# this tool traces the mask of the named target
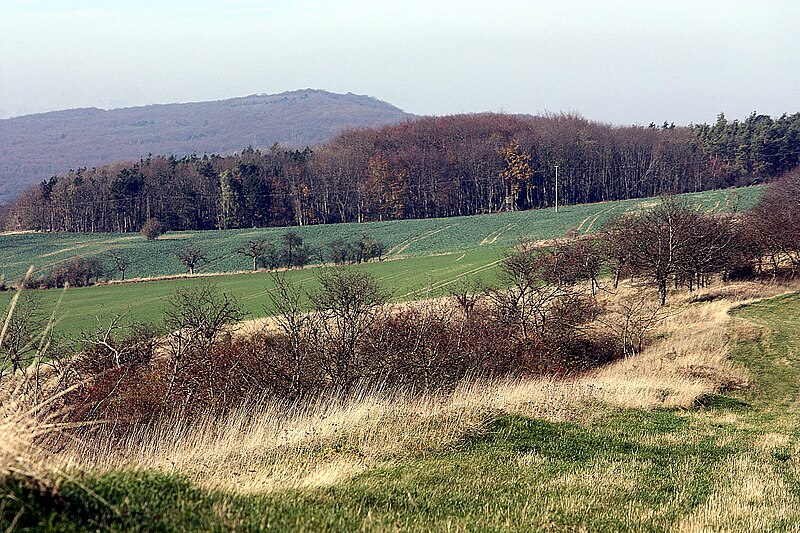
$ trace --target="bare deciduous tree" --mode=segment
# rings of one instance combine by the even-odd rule
[[[258,270],[259,262],[265,255],[268,250],[268,243],[262,239],[257,240],[251,240],[235,249],[236,253],[252,258],[252,265],[253,271]]]
[[[692,235],[691,230],[703,217],[686,203],[672,197],[665,197],[658,206],[635,215],[626,217],[614,225],[614,230],[611,235],[611,241],[615,250],[611,255],[619,258],[624,256],[624,261],[628,263],[634,275],[657,287],[661,305],[666,305],[669,281],[676,278],[682,268],[682,261],[692,243]]]
[[[639,294],[621,298],[600,321],[612,331],[617,337],[624,356],[632,356],[641,353],[648,337],[663,321],[669,315],[664,307],[656,304],[645,294]]]
[[[546,281],[560,278],[555,271],[558,266],[557,258],[552,251],[542,250],[529,243],[520,243],[513,252],[509,253],[501,263],[500,281],[507,289],[489,291],[487,295],[492,301],[500,319],[516,325],[523,340],[528,340],[535,336],[541,337],[548,326],[547,322],[553,303],[576,292],[576,288],[571,283]]]
[[[203,252],[199,247],[192,245],[188,245],[174,251],[175,254],[188,270],[190,275],[194,274],[195,268],[199,262],[207,262],[207,258]]]
[[[199,365],[208,367],[204,369],[209,383],[213,382],[215,369],[214,358],[210,356],[212,348],[219,335],[223,334],[229,326],[242,320],[244,315],[237,300],[210,284],[202,284],[176,291],[168,301],[163,314],[164,324],[168,331],[166,342],[173,361],[173,368],[168,396],[179,372],[187,361],[187,354],[200,359]]]
[[[113,248],[108,251],[108,255],[112,262],[114,267],[121,275],[121,280],[124,281],[125,279],[125,274],[126,270],[130,267],[130,260],[127,255],[124,254],[118,250]]]
[[[346,390],[352,386],[355,376],[354,367],[358,362],[358,346],[379,314],[379,310],[387,300],[388,296],[379,286],[373,276],[363,271],[334,268],[326,271],[319,275],[320,290],[311,295],[315,310],[319,314],[322,341],[327,353],[323,354],[323,367],[334,385]]]
[[[13,309],[9,309],[2,327],[2,338],[0,338],[0,379],[6,370],[14,373],[26,367],[33,361],[37,354],[41,344],[40,340],[46,329],[47,319],[42,309],[40,296],[32,292],[24,291],[16,302]]]
[[[275,287],[271,295],[273,309],[266,310],[276,312],[275,319],[276,323],[288,340],[288,367],[285,371],[290,388],[295,398],[301,397],[305,393],[302,376],[310,360],[318,347],[314,343],[316,329],[318,322],[313,314],[305,311],[302,305],[304,294],[289,284],[283,274],[275,274],[273,278]]]

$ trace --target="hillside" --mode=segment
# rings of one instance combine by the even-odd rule
[[[98,454],[69,449],[46,459],[54,466],[69,465],[73,470],[50,490],[46,471],[30,482],[7,475],[0,480],[7,511],[0,515],[0,527],[25,531],[46,528],[53,531],[236,530],[317,531],[468,531],[793,531],[798,521],[798,436],[791,404],[796,404],[799,302],[796,293],[734,309],[735,320],[727,313],[743,299],[781,290],[758,284],[711,290],[706,299],[682,304],[684,311],[658,333],[663,340],[640,354],[569,381],[550,378],[473,385],[446,397],[385,398],[377,394],[348,403],[326,403],[293,416],[262,406],[242,417],[208,418],[192,428],[181,419],[124,442],[125,448],[100,447]],[[5,427],[10,435],[25,434],[13,418]],[[747,390],[730,390],[737,382],[753,384]]]
[[[582,235],[596,231],[611,217],[656,203],[653,198],[562,207],[557,215],[551,210],[537,210],[448,218],[307,226],[299,228],[261,228],[238,230],[171,232],[152,242],[137,234],[49,234],[33,233],[0,235],[0,277],[14,284],[32,264],[36,270],[34,277],[78,257],[99,259],[116,279],[120,276],[111,268],[107,251],[114,249],[129,258],[128,279],[183,274],[187,271],[172,251],[187,245],[200,247],[210,260],[196,268],[200,274],[224,273],[228,274],[69,289],[64,295],[60,289],[36,291],[48,306],[53,306],[62,298],[57,332],[73,335],[96,324],[96,317],[119,313],[131,320],[144,320],[163,307],[165,298],[179,289],[210,281],[238,300],[250,317],[264,316],[274,282],[272,275],[267,272],[230,274],[251,269],[250,259],[232,251],[250,239],[264,239],[277,244],[286,231],[296,231],[311,248],[322,248],[336,239],[352,240],[365,233],[386,243],[388,261],[367,263],[361,267],[392,287],[393,297],[399,301],[446,294],[451,285],[465,278],[475,281],[492,281],[497,263],[504,253],[521,239],[538,240],[562,237],[572,231]],[[708,212],[726,212],[736,203],[741,210],[750,209],[762,194],[762,186],[738,189],[710,191],[685,195],[689,201]],[[317,268],[289,271],[288,278],[292,283],[309,288],[315,284]],[[0,310],[11,300],[12,292],[0,293]]]
[[[600,290],[539,276],[570,256],[533,246],[544,270],[529,261],[523,247],[504,265],[506,274],[533,266],[537,281],[479,294],[471,305],[429,298],[465,279],[502,284],[496,266],[514,235],[535,238],[592,233],[610,216],[629,213],[622,232],[611,230],[604,238],[611,258],[616,241],[628,244],[630,272],[644,273],[648,263],[635,240],[615,240],[633,232],[650,241],[662,232],[637,231],[642,222],[669,229],[669,236],[695,245],[670,248],[676,258],[703,257],[714,243],[730,241],[723,227],[706,225],[713,219],[734,228],[776,224],[774,198],[797,197],[796,179],[769,186],[685,195],[698,211],[659,198],[480,216],[301,228],[316,242],[364,229],[386,237],[397,260],[333,269],[294,269],[278,280],[264,273],[198,278],[104,285],[60,291],[22,291],[9,307],[14,339],[33,339],[27,351],[11,351],[22,344],[8,341],[6,362],[33,361],[28,370],[0,373],[0,450],[0,527],[8,531],[151,531],[155,530],[228,531],[382,531],[496,530],[501,531],[784,531],[798,523],[798,436],[796,420],[800,302],[798,281],[765,275],[734,282],[719,274],[702,286],[674,287],[667,307],[659,304],[653,281],[639,274],[616,283],[602,275]],[[224,248],[253,234],[230,230],[171,235]],[[554,298],[549,306],[537,304],[535,319],[505,319],[501,313],[523,293],[527,299]],[[165,262],[170,248],[158,251],[131,234],[106,236]],[[357,336],[341,337],[333,321],[349,315],[370,323]],[[61,254],[87,255],[98,242],[59,242]],[[670,267],[676,281],[696,278],[687,259]],[[252,317],[287,310],[281,317],[226,329],[243,316]],[[703,215],[748,207],[761,198],[742,220]],[[0,250],[31,237],[58,238],[51,235],[8,235]],[[348,367],[329,365],[342,339],[353,348],[336,354]],[[161,315],[163,325],[126,327],[125,320],[152,321]],[[314,308],[306,313],[308,292],[313,291]],[[331,286],[347,299],[330,300]],[[338,388],[344,371],[351,390]],[[420,299],[416,304],[391,306],[393,302]],[[723,238],[708,241],[706,227]]]
[[[276,142],[291,147],[314,146],[327,140],[344,129],[367,127],[399,122],[410,116],[394,106],[371,97],[352,94],[337,94],[319,90],[306,89],[271,95],[261,94],[217,101],[155,105],[108,110],[93,108],[65,110],[0,120],[0,203],[14,199],[22,189],[70,168],[91,167],[123,160],[139,159],[150,154],[173,154],[177,156],[208,153],[226,154],[248,146],[267,147]]]

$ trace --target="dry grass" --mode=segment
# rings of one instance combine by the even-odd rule
[[[465,384],[449,396],[410,397],[399,394],[388,396],[377,390],[341,403],[322,401],[292,410],[267,402],[253,401],[248,407],[221,420],[211,418],[190,427],[176,419],[141,428],[120,445],[96,436],[70,445],[57,454],[47,453],[33,445],[43,432],[53,431],[43,408],[25,408],[3,400],[0,424],[0,475],[24,469],[45,478],[44,472],[83,470],[102,472],[122,468],[177,472],[203,487],[240,492],[262,492],[294,487],[322,486],[336,483],[366,469],[407,457],[418,457],[451,447],[482,428],[500,413],[517,414],[557,421],[589,421],[613,408],[691,407],[702,397],[727,387],[747,386],[747,372],[728,361],[728,330],[732,322],[728,312],[732,307],[757,296],[771,296],[787,289],[747,283],[704,292],[701,303],[679,302],[659,331],[659,340],[640,353],[582,376],[565,379],[547,378]],[[685,524],[688,529],[707,522],[709,515],[701,512]],[[750,472],[752,464],[742,462],[731,466],[731,472]],[[535,462],[535,457],[520,460]]]
[[[0,391],[0,477],[11,476],[26,478],[39,485],[45,486],[56,484],[62,478],[73,479],[63,467],[63,462],[57,459],[44,443],[52,436],[60,433],[71,426],[60,421],[64,414],[58,407],[60,398],[72,391],[74,387],[58,392],[48,392],[47,382],[34,389],[26,374],[18,374],[19,377],[11,387]]]
[[[718,477],[722,488],[712,493],[705,503],[683,519],[677,529],[684,532],[707,531],[772,531],[780,524],[794,524],[794,532],[800,522],[800,503],[797,496],[766,458],[750,454],[733,456],[719,468]]]
[[[202,487],[243,492],[266,492],[279,489],[330,485],[384,461],[441,450],[471,431],[477,431],[487,418],[485,414],[473,409],[459,409],[431,398],[416,401],[384,397],[378,391],[342,404],[327,405],[322,401],[287,415],[285,408],[271,404],[256,404],[231,415],[221,424],[219,420],[209,419],[189,427],[176,421],[143,428],[122,444],[98,443],[60,455],[57,459],[67,469],[74,467],[102,471],[124,468],[143,468],[165,472],[178,472]]]

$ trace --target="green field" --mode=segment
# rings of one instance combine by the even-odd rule
[[[59,301],[55,334],[77,337],[81,331],[97,328],[99,319],[101,324],[107,324],[112,315],[119,314],[127,321],[151,322],[158,321],[170,295],[179,289],[202,283],[214,284],[219,290],[237,299],[248,318],[271,315],[270,291],[274,285],[273,273],[259,272],[198,278],[184,278],[134,283],[116,284],[58,290],[35,291],[42,299],[42,308],[54,309]],[[451,253],[370,263],[352,267],[372,273],[382,286],[388,290],[394,300],[410,300],[447,294],[449,284],[460,281],[466,277],[474,281],[492,282],[497,275],[493,267],[501,256],[497,248],[471,250],[465,253]],[[313,291],[317,284],[318,267],[285,272],[288,283],[305,291]],[[0,308],[5,307],[10,299],[10,293],[0,293]]]
[[[732,356],[749,369],[754,385],[746,391],[708,398],[694,409],[650,412],[633,409],[610,412],[588,423],[552,422],[516,416],[499,416],[481,433],[439,453],[382,466],[328,487],[249,495],[226,494],[196,488],[177,476],[126,472],[83,478],[81,484],[64,483],[57,497],[40,493],[20,483],[5,486],[29,507],[17,526],[34,528],[45,526],[55,531],[104,530],[149,530],[408,531],[533,531],[796,531],[800,520],[800,428],[797,417],[800,370],[800,294],[762,301],[736,310],[735,316],[759,325],[755,333],[736,342]]]
[[[387,244],[390,257],[415,256],[436,253],[465,251],[477,248],[504,248],[515,244],[518,239],[545,239],[563,236],[570,228],[584,232],[597,230],[609,217],[654,201],[645,199],[561,207],[557,215],[551,210],[538,210],[436,219],[402,220],[356,224],[343,224],[282,228],[270,228],[169,233],[150,243],[138,234],[0,234],[0,276],[12,282],[24,274],[31,265],[39,272],[47,272],[57,265],[75,257],[98,257],[107,263],[106,251],[114,247],[130,257],[131,265],[125,276],[132,278],[162,276],[182,273],[186,270],[172,252],[178,247],[190,243],[201,246],[210,261],[198,267],[197,272],[233,272],[250,269],[251,259],[232,252],[249,239],[263,238],[277,242],[286,231],[297,231],[311,247],[323,246],[337,238],[354,239],[365,232]],[[691,201],[708,210],[726,210],[735,202],[742,209],[748,209],[755,203],[761,192],[760,186],[684,195]]]
[[[610,216],[653,203],[654,199],[645,199],[563,207],[557,215],[551,210],[542,210],[449,218],[301,227],[290,229],[299,232],[311,245],[322,245],[338,238],[352,238],[366,232],[387,243],[390,252],[385,261],[358,266],[373,274],[397,301],[444,295],[451,284],[465,278],[492,282],[496,276],[494,267],[505,251],[520,239],[543,239],[564,236],[570,229],[584,232],[597,230]],[[79,256],[103,255],[111,246],[125,251],[133,261],[127,277],[166,275],[182,273],[184,269],[171,252],[181,241],[199,244],[213,259],[197,272],[231,272],[246,269],[251,260],[231,252],[237,245],[255,237],[278,239],[288,228],[171,233],[154,242],[147,242],[138,234],[85,235],[63,234],[0,235],[0,270],[9,280],[18,277],[32,264],[45,271],[62,261]],[[106,322],[112,314],[125,314],[126,320],[157,321],[165,304],[165,299],[177,289],[199,283],[212,283],[238,300],[249,317],[265,316],[271,303],[268,294],[274,282],[270,274],[261,272],[107,285],[61,290],[36,291],[42,296],[45,309],[52,309],[64,293],[57,314],[56,333],[76,337],[80,331],[96,327],[98,319]],[[760,187],[685,195],[704,210],[725,210],[736,202],[742,210],[751,207],[761,193]],[[311,290],[315,285],[317,268],[287,272],[289,282]],[[12,294],[0,292],[0,310],[6,306]]]

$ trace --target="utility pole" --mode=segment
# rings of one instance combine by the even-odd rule
[[[554,165],[555,167],[555,213],[558,213],[558,173],[559,165]]]

